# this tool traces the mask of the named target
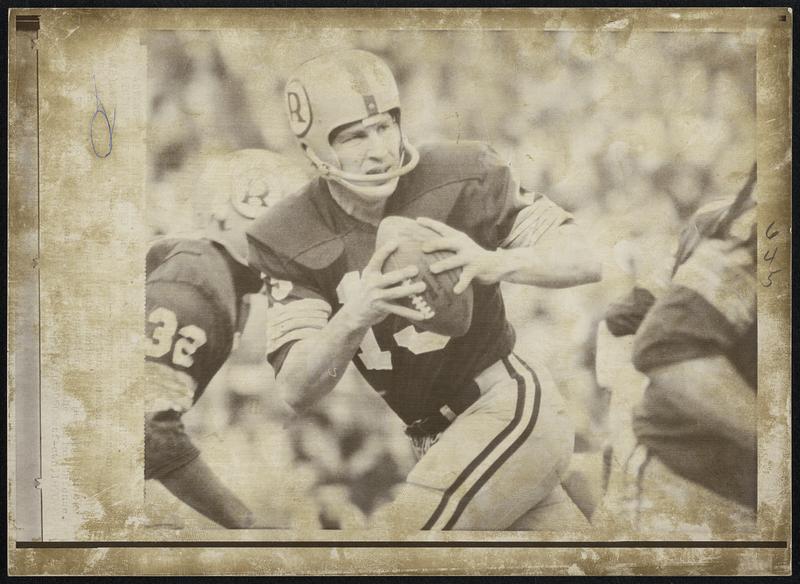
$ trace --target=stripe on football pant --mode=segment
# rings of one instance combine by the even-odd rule
[[[422,529],[451,529],[461,516],[469,503],[503,463],[524,443],[534,429],[538,415],[541,398],[541,389],[537,375],[524,363],[513,355],[502,360],[509,375],[517,384],[517,397],[514,417],[462,472],[445,492],[439,505]],[[533,389],[533,396],[528,395],[528,387]]]

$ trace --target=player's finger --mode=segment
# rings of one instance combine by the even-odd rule
[[[388,257],[398,248],[398,241],[392,241],[387,243],[377,250],[376,250],[364,269],[364,271],[375,271],[380,272],[383,265]]]
[[[403,298],[424,292],[426,288],[425,282],[420,281],[383,289],[380,293],[379,299],[384,300],[394,300]]]
[[[429,269],[434,274],[438,274],[450,270],[462,267],[467,264],[469,260],[465,256],[464,254],[455,254],[431,264]]]
[[[388,302],[382,302],[380,305],[381,309],[401,317],[417,322],[423,321],[428,318],[423,314],[420,311],[402,306]]]
[[[456,251],[460,249],[461,245],[458,239],[450,237],[443,237],[429,240],[422,243],[421,248],[424,253],[430,253],[443,250],[450,251]]]
[[[410,265],[403,268],[391,271],[384,274],[379,278],[378,283],[380,287],[385,287],[394,285],[403,282],[404,280],[411,279],[417,276],[419,272],[417,265]]]
[[[453,292],[458,295],[464,292],[469,286],[471,282],[474,278],[475,274],[472,270],[464,269],[462,272],[460,277],[453,289]]]
[[[426,217],[418,217],[417,220],[418,223],[429,228],[443,236],[449,236],[458,233],[458,231],[451,227],[439,221]]]

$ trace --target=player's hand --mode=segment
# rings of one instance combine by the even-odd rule
[[[230,527],[233,529],[275,529],[281,527],[280,522],[257,513],[249,512],[235,524]]]
[[[422,247],[423,252],[428,253],[439,251],[452,251],[453,255],[434,263],[429,267],[432,273],[437,274],[454,269],[461,268],[462,272],[458,281],[453,288],[454,293],[459,294],[465,291],[474,279],[481,284],[494,284],[500,280],[500,275],[498,268],[501,264],[496,257],[496,253],[485,249],[471,239],[468,235],[445,224],[429,218],[421,217],[416,221],[438,233],[441,237],[424,243]]]
[[[419,310],[408,308],[396,303],[400,299],[424,292],[427,285],[423,282],[409,282],[419,274],[417,266],[411,266],[385,273],[380,272],[386,260],[398,247],[397,242],[391,242],[376,251],[362,272],[360,280],[348,297],[341,310],[348,316],[353,327],[357,329],[368,328],[381,322],[391,313],[413,321],[423,321],[425,317]]]

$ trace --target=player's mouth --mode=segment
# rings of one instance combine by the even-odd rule
[[[367,170],[365,174],[370,175],[374,175],[383,174],[388,172],[394,167],[391,165],[382,165],[384,166],[377,167]]]

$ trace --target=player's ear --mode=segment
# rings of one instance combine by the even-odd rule
[[[216,223],[220,230],[225,230],[228,228],[227,223],[229,216],[229,206],[227,202],[216,205],[211,214],[211,220]]]

